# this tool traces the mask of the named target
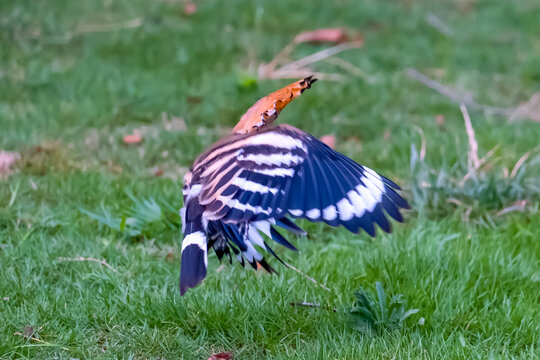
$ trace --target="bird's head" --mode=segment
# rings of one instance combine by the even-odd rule
[[[309,89],[316,80],[312,75],[303,79],[297,81],[266,96],[260,99],[251,107],[247,111],[233,129],[233,133],[244,134],[257,131],[270,125],[278,116],[282,109],[286,106],[295,98],[301,95],[305,89]]]

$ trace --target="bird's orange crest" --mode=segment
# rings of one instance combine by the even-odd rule
[[[310,76],[299,80],[264,97],[259,100],[251,107],[247,111],[241,118],[233,130],[234,133],[242,134],[257,131],[263,126],[271,124],[278,116],[282,109],[286,107],[293,99],[299,96],[317,80]]]

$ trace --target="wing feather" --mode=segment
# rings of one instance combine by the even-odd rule
[[[231,224],[283,218],[287,214],[293,217],[301,217],[315,222],[322,221],[333,226],[342,225],[352,232],[358,232],[360,228],[373,236],[375,232],[374,223],[386,231],[390,231],[390,224],[386,217],[386,213],[398,221],[403,221],[398,208],[408,208],[407,202],[396,192],[399,188],[395,183],[335,151],[312,136],[288,125],[283,125],[265,130],[245,136],[232,135],[202,157],[200,164],[196,162],[193,172],[201,181],[200,201],[205,207],[204,215],[209,219]]]
[[[320,221],[321,217],[321,210],[323,207],[321,203],[321,194],[317,190],[319,189],[318,178],[318,174],[314,168],[313,161],[309,156],[305,161],[306,165],[306,170],[303,174],[299,174],[294,181],[305,181],[305,192],[297,195],[304,197],[304,206],[300,210],[304,212],[300,216],[312,221]]]

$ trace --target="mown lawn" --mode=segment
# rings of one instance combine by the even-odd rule
[[[539,123],[469,108],[481,157],[497,145],[477,180],[459,184],[466,171],[468,142],[459,105],[408,76],[407,69],[414,69],[462,94],[473,94],[477,103],[506,108],[525,102],[540,89],[540,8],[537,0],[503,1],[464,0],[446,1],[200,1],[194,14],[183,14],[184,3],[177,0],[0,1],[0,149],[21,153],[13,174],[0,180],[0,358],[64,359],[71,358],[206,359],[213,353],[230,350],[236,359],[271,359],[540,358],[540,189]],[[287,261],[329,288],[330,292],[270,259],[281,275],[273,276],[210,259],[209,275],[202,285],[181,298],[178,289],[181,232],[176,211],[181,207],[182,176],[197,154],[227,131],[257,98],[291,81],[256,79],[257,65],[268,62],[301,31],[343,25],[363,34],[364,46],[338,55],[361,71],[354,74],[327,62],[316,63],[314,70],[343,74],[344,81],[320,81],[285,111],[279,119],[318,136],[335,134],[339,151],[401,183],[413,209],[406,213],[406,224],[394,224],[394,232],[374,238],[302,221],[310,237],[291,239],[302,253],[276,249]],[[353,326],[349,314],[357,290],[363,287],[374,293],[375,282],[381,282],[389,296],[402,294],[409,308],[420,309],[398,329],[364,334]],[[84,213],[111,215],[123,230],[114,230]],[[298,59],[325,47],[302,43],[291,56]],[[144,141],[136,146],[123,144],[124,134],[141,133]],[[427,155],[411,166],[411,155],[420,149],[423,132]],[[64,260],[79,257],[103,259],[110,265]],[[523,211],[499,212],[525,199]],[[121,217],[137,217],[140,227],[124,224]],[[511,174],[519,157],[532,151],[521,167]],[[321,307],[291,306],[305,301]]]

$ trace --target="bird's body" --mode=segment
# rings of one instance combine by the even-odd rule
[[[304,218],[314,222],[324,222],[332,226],[342,225],[350,231],[356,233],[363,229],[372,236],[376,235],[374,224],[378,224],[384,231],[391,231],[385,212],[398,221],[403,221],[398,208],[408,208],[407,202],[395,191],[401,189],[393,182],[333,150],[314,137],[289,125],[272,126],[272,123],[287,104],[309,87],[315,80],[309,77],[296,82],[261,99],[245,113],[231,134],[221,139],[195,160],[190,172],[186,174],[183,192],[184,206],[181,211],[184,237],[182,245],[182,256],[180,288],[182,294],[202,281],[206,275],[208,249],[213,248],[219,259],[225,255],[231,260],[234,255],[243,265],[245,260],[255,267],[259,264],[270,272],[274,272],[257,248],[268,251],[277,257],[268,244],[267,239],[271,239],[284,246],[296,250],[275,228],[279,227],[297,234],[305,235],[304,231],[292,222],[289,218]]]

